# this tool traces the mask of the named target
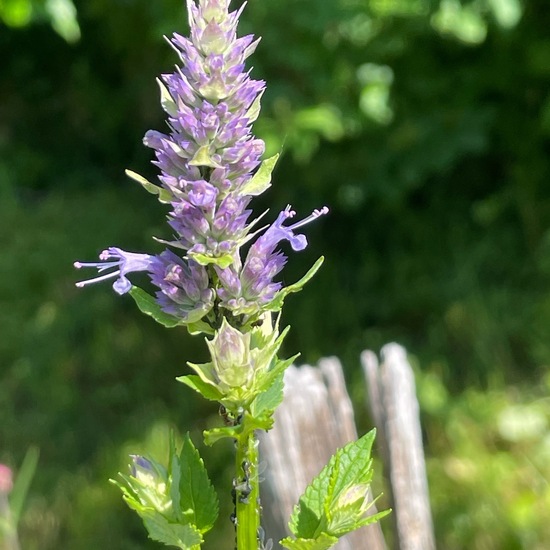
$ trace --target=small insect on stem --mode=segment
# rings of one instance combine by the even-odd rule
[[[222,418],[225,425],[228,426],[235,426],[239,425],[242,421],[244,413],[240,412],[236,415],[227,409],[224,405],[220,405],[219,410],[219,414]]]
[[[250,464],[247,460],[243,460],[241,467],[244,475],[240,480],[234,479],[233,482],[233,488],[232,495],[234,492],[234,501],[238,492],[238,498],[240,503],[245,504],[249,504],[249,496],[252,491],[251,479],[250,474]]]

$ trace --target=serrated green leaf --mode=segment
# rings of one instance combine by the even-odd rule
[[[161,187],[150,182],[145,178],[139,174],[128,169],[125,171],[126,175],[137,182],[141,184],[144,189],[150,193],[158,196],[160,202],[164,204],[170,203],[172,199],[172,196],[169,191]]]
[[[130,295],[134,300],[141,311],[147,315],[151,316],[155,321],[168,328],[172,328],[181,324],[180,320],[175,317],[164,312],[160,307],[155,298],[140,288],[133,286],[129,292]]]
[[[271,186],[271,175],[275,167],[275,165],[279,157],[279,153],[275,155],[264,160],[255,174],[238,192],[244,195],[249,195],[256,196],[261,194]]]
[[[337,451],[338,459],[338,468],[332,482],[334,484],[332,492],[334,502],[342,495],[345,490],[352,486],[369,484],[372,478],[372,469],[371,450],[377,431],[373,429],[356,441],[350,443],[343,448]]]
[[[278,311],[282,308],[284,300],[289,294],[301,291],[304,285],[314,276],[321,266],[324,261],[324,257],[322,255],[301,279],[295,283],[284,288],[278,292],[273,300],[264,306],[264,309],[270,311]]]
[[[256,417],[259,417],[266,413],[272,414],[277,407],[282,402],[284,395],[284,384],[283,380],[284,372],[281,372],[274,380],[267,390],[260,393],[255,399],[251,405],[251,414]]]
[[[338,474],[340,466],[341,453],[337,452],[331,457],[330,464],[331,462],[331,467],[328,473],[329,477],[323,502],[323,510],[328,523],[331,518],[331,513],[330,506],[334,499],[334,494],[336,490],[336,486],[338,479]]]
[[[373,430],[358,440],[350,443],[336,452],[325,467],[306,489],[294,510],[289,523],[290,530],[296,537],[308,539],[315,538],[323,532],[339,536],[357,528],[358,522],[363,520],[365,509],[365,499],[360,499],[356,492],[357,487],[364,491],[365,497],[372,475],[370,454],[375,435],[375,430]],[[352,517],[348,519],[338,516],[338,524],[333,524],[330,519],[335,517],[335,508],[346,509]],[[351,526],[346,532],[342,528],[343,524]]]
[[[208,400],[218,402],[223,399],[223,395],[216,387],[209,384],[202,379],[197,375],[184,375],[186,376],[177,377],[176,380],[186,385],[194,390]]]
[[[203,541],[200,531],[196,529],[193,525],[184,525],[171,523],[161,514],[152,510],[148,510],[141,514],[142,519],[150,538],[155,541],[160,542],[168,546],[174,546],[183,550],[193,550],[200,547],[200,545]]]
[[[212,257],[204,254],[196,253],[189,253],[189,257],[201,265],[205,266],[210,265],[215,265],[223,269],[224,269],[231,265],[234,260],[232,254],[226,254],[222,256],[218,257]]]
[[[218,515],[219,504],[217,496],[208,476],[202,459],[191,441],[189,434],[185,434],[179,461],[180,465],[180,480],[179,484],[180,500],[180,508],[186,521],[194,526],[202,533],[211,529]]]
[[[281,545],[289,550],[326,550],[332,547],[338,542],[338,538],[329,535],[323,532],[318,538],[312,539],[306,539],[300,538],[296,539],[292,539],[288,537],[280,541]]]

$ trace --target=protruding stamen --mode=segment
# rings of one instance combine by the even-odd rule
[[[90,279],[82,281],[75,283],[75,287],[81,288],[87,285],[102,281],[107,280],[114,277],[118,277],[121,273],[119,269],[114,272]]]
[[[322,216],[327,214],[329,211],[329,207],[325,206],[320,209],[315,209],[311,215],[300,221],[290,226],[289,225],[289,229],[294,230],[307,224]]]
[[[78,269],[89,267],[93,267],[97,268],[100,272],[112,267],[118,266],[120,263],[119,261],[105,262],[77,262],[79,261],[73,263],[73,266]]]

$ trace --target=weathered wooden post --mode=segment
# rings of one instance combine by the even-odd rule
[[[370,351],[364,351],[361,356],[367,386],[368,402],[374,422],[377,428],[378,442],[391,486],[393,517],[395,523],[399,550],[435,550],[435,543],[429,498],[418,405],[413,372],[407,358],[406,350],[400,345],[393,343],[382,347],[382,362],[380,366],[376,354]]]

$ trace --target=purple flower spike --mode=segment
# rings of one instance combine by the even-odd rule
[[[114,267],[116,269],[110,273],[76,283],[77,287],[81,288],[85,286],[113,278],[117,278],[113,285],[113,289],[120,295],[127,293],[132,287],[131,282],[127,279],[126,274],[131,272],[144,271],[149,271],[153,257],[147,254],[126,252],[116,247],[110,247],[102,252],[99,256],[101,262],[75,262],[74,267],[78,269],[85,267],[93,267],[97,268],[99,273]]]
[[[178,253],[167,250],[155,255],[133,253],[112,247],[101,253],[99,262],[86,263],[75,262],[75,268],[92,267],[98,270],[99,276],[76,283],[79,288],[113,278],[113,288],[120,295],[133,289],[126,275],[135,271],[147,271],[155,288],[155,301],[163,312],[175,317],[179,324],[193,325],[201,321],[213,329],[220,326],[220,314],[236,329],[261,313],[283,288],[282,282],[273,281],[287,263],[286,255],[277,248],[286,239],[294,251],[304,250],[308,243],[305,235],[296,231],[329,211],[325,206],[299,222],[290,223],[295,213],[288,205],[250,247],[245,259],[240,251],[251,239],[251,231],[260,218],[251,222],[250,200],[268,188],[278,155],[262,160],[266,143],[254,136],[251,128],[259,115],[266,82],[253,79],[246,62],[260,41],[252,35],[237,37],[237,26],[246,1],[233,11],[229,11],[230,0],[186,0],[190,32],[187,38],[176,33],[168,40],[181,61],[172,73],[158,77],[162,107],[167,115],[167,132],[148,130],[143,139],[144,145],[154,150],[154,163],[159,169],[158,184],[129,171],[129,175],[168,206],[168,224],[172,231],[168,240],[156,239],[175,249]]]
[[[155,150],[156,164],[162,172],[159,178],[163,188],[170,193],[174,209],[169,215],[169,223],[176,233],[176,239],[171,241],[191,255],[196,253],[215,259],[228,253],[233,255],[245,241],[248,234],[243,209],[231,221],[226,214],[227,199],[247,204],[249,197],[239,191],[249,181],[260,164],[265,148],[264,142],[252,136],[252,124],[259,113],[259,99],[265,87],[265,82],[253,80],[245,66],[246,59],[252,54],[258,43],[252,35],[237,38],[237,22],[244,7],[229,13],[229,0],[186,0],[191,30],[190,39],[175,33],[170,42],[179,55],[182,63],[173,74],[162,75],[160,82],[163,104],[169,116],[170,134],[150,130],[144,138],[145,145]]]

